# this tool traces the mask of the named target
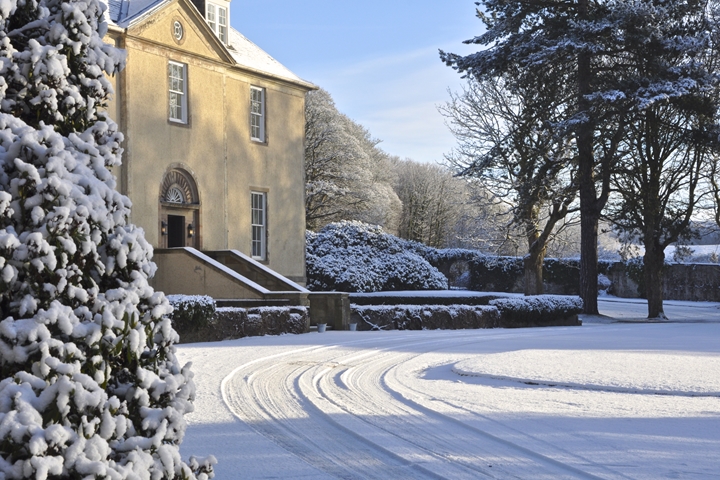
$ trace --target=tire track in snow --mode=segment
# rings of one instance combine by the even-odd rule
[[[437,410],[432,402],[411,400],[414,394],[394,378],[400,366],[427,353],[500,338],[531,334],[518,332],[494,335],[452,331],[431,340],[401,334],[388,338],[371,338],[329,346],[311,347],[262,358],[236,368],[223,382],[222,389],[225,402],[234,414],[257,431],[314,467],[338,478],[554,478],[594,478],[591,474],[578,468],[576,459],[569,465],[544,453],[554,453],[548,445],[540,445],[542,453],[468,425],[447,411]],[[556,457],[568,459],[568,454],[560,452]],[[523,442],[538,447],[537,442]]]
[[[401,361],[397,355],[389,355],[385,361],[380,356],[369,366],[360,370],[347,370],[334,378],[335,384],[342,385],[338,390],[339,396],[334,400],[339,406],[352,404],[354,398],[360,398],[355,403],[356,407],[371,405],[373,401],[397,407],[387,416],[378,421],[375,427],[393,429],[393,424],[397,423],[397,430],[420,448],[434,452],[447,462],[463,465],[473,472],[469,478],[476,478],[478,474],[486,474],[490,471],[499,478],[597,478],[581,469],[535,452],[467,425],[463,422],[423,406],[400,395],[387,385],[386,376],[402,365],[427,353],[447,348],[448,344],[447,340],[440,342],[424,342],[423,352],[404,356]],[[332,381],[325,377],[325,395],[332,396]],[[452,346],[475,343],[478,339],[459,343],[452,338]],[[376,419],[369,408],[363,414],[372,419]],[[371,398],[362,398],[367,392],[375,392]],[[455,473],[448,478],[461,478]],[[384,397],[378,402],[378,392]]]
[[[260,433],[316,468],[338,478],[348,479],[361,478],[387,478],[410,479],[439,478],[418,465],[394,454],[349,430],[340,426],[299,393],[298,380],[306,375],[312,377],[317,369],[332,361],[334,347],[317,347],[257,360],[238,368],[225,379],[222,387],[224,400],[234,414]]]

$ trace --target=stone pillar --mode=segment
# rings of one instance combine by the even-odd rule
[[[324,323],[336,330],[347,330],[350,322],[350,302],[348,293],[340,292],[312,292],[309,294],[310,306],[310,321],[311,325],[316,325],[319,323]]]

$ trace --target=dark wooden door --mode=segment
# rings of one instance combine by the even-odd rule
[[[168,248],[185,247],[185,217],[177,215],[168,215]]]

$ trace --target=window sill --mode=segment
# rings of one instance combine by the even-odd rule
[[[190,128],[190,124],[189,121],[184,121],[172,119],[168,118],[168,124],[172,125],[186,128]]]

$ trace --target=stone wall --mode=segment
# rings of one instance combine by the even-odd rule
[[[523,293],[523,278],[522,257],[484,257],[480,256],[473,259],[459,258],[453,261],[445,259],[442,270],[448,277],[450,286],[485,292],[500,292]],[[665,268],[664,298],[668,300],[701,301],[713,301],[720,302],[720,264],[667,264]],[[627,298],[644,298],[645,294],[642,276],[642,263],[636,263],[629,265],[622,262],[610,262],[604,261],[599,264],[599,272],[607,277],[612,283],[608,290],[611,295]],[[546,259],[544,270],[544,288],[546,294],[575,295],[579,294],[579,260]],[[453,272],[461,272],[456,277]]]
[[[720,302],[720,265],[714,264],[667,264],[664,271],[664,286],[663,293],[664,299],[671,300],[698,301],[707,301]],[[623,264],[618,262],[610,269],[608,276],[612,283],[609,293],[619,297],[628,298],[643,298],[645,294],[643,282],[640,271],[634,272]]]

